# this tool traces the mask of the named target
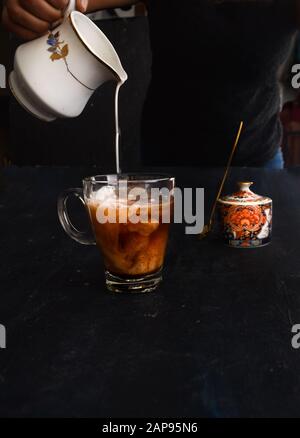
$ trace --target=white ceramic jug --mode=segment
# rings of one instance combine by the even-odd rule
[[[9,77],[9,84],[12,92],[20,104],[28,111],[42,120],[49,121],[63,117],[75,117],[81,114],[93,92],[106,81],[112,80],[123,84],[127,79],[127,75],[113,46],[100,29],[85,15],[75,10],[75,0],[71,0],[65,14],[64,22],[46,35],[19,46],[15,55],[14,68]]]

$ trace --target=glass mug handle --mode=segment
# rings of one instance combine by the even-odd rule
[[[78,188],[72,188],[66,190],[59,195],[57,203],[57,210],[60,222],[63,228],[68,235],[74,240],[84,245],[95,245],[96,243],[94,238],[90,236],[87,231],[83,232],[78,230],[72,223],[69,216],[67,208],[67,203],[70,196],[74,196],[81,201],[86,208],[86,204],[83,197],[83,193],[82,189]]]

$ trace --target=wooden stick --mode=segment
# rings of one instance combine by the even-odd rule
[[[221,196],[228,174],[229,170],[231,166],[232,160],[240,139],[241,134],[243,129],[244,123],[245,122],[241,121],[239,127],[233,147],[228,161],[224,175],[215,200],[213,205],[212,210],[210,215],[209,224],[205,226],[204,227],[203,231],[199,235],[200,238],[205,237],[210,231],[212,227],[214,217],[219,197]]]

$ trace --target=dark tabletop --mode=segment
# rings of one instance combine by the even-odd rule
[[[239,250],[225,247],[215,236],[201,242],[194,236],[186,236],[181,225],[172,226],[163,284],[157,292],[146,295],[115,295],[105,291],[102,261],[96,247],[81,246],[70,239],[61,228],[56,215],[56,200],[59,192],[69,187],[78,187],[83,176],[100,173],[98,169],[42,168],[8,168],[0,174],[0,322],[7,328],[7,349],[0,349],[0,416],[95,416],[99,417],[130,416],[207,416],[211,417],[252,416],[300,416],[300,351],[291,348],[291,327],[300,321],[300,170],[282,171],[268,171],[257,169],[233,169],[225,191],[231,191],[236,180],[254,180],[256,193],[272,196],[274,202],[274,234],[271,246],[253,250]],[[207,210],[215,193],[222,169],[172,169],[180,187],[204,187]]]

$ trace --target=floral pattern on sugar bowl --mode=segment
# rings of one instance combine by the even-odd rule
[[[226,244],[233,247],[240,248],[255,248],[263,246],[271,242],[272,230],[272,201],[269,197],[260,196],[249,190],[253,182],[238,182],[239,190],[233,194],[222,197],[218,200],[220,222],[222,234]]]

